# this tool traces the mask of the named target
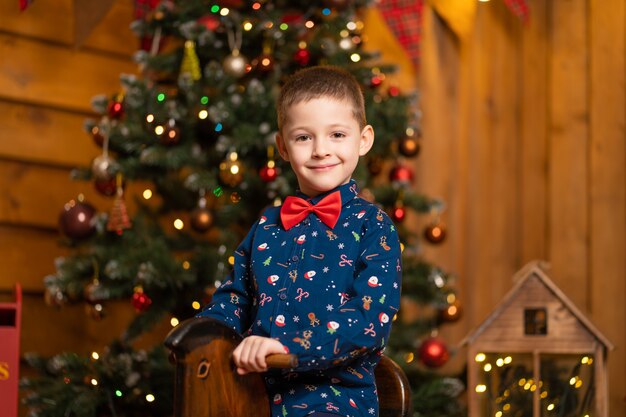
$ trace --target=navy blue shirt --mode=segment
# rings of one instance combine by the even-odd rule
[[[298,368],[287,370],[272,370],[264,374],[273,417],[301,417],[317,410],[349,417],[378,416],[378,407],[374,371],[387,341],[393,317],[399,309],[401,282],[401,254],[397,231],[386,213],[373,204],[359,197],[356,183],[352,180],[336,189],[341,193],[342,209],[337,223],[332,230],[311,213],[295,227],[285,231],[280,219],[280,207],[269,207],[254,225],[236,251],[233,271],[216,291],[211,302],[199,315],[219,319],[243,335],[258,335],[277,339],[292,353],[298,355]],[[310,199],[302,194],[297,195],[315,204],[333,190]]]

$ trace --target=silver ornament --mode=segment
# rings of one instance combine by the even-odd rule
[[[232,53],[225,58],[223,62],[223,68],[226,73],[234,77],[238,78],[245,75],[246,71],[247,61],[245,57],[239,53],[239,51],[235,49]]]
[[[107,155],[101,155],[93,159],[92,166],[92,172],[95,178],[102,180],[107,180],[111,179],[114,175],[114,170],[116,163],[112,158]]]

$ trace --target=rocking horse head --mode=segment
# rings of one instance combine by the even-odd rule
[[[262,417],[270,415],[268,399],[263,381],[259,373],[241,376],[236,373],[231,356],[232,352],[241,340],[241,336],[220,322],[210,318],[192,318],[181,323],[168,334],[164,343],[171,351],[171,357],[175,364],[174,417],[234,417],[255,415]]]

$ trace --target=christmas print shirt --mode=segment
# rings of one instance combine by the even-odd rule
[[[374,371],[389,335],[392,320],[399,308],[401,284],[401,256],[398,234],[390,218],[375,205],[359,197],[356,183],[352,180],[336,189],[341,193],[342,209],[337,223],[332,230],[311,213],[301,223],[286,231],[280,221],[280,207],[269,207],[254,225],[236,251],[233,271],[216,291],[212,300],[199,315],[219,319],[243,335],[258,335],[277,339],[299,358],[298,368],[286,370],[271,370],[264,374],[273,417],[298,417],[321,411],[348,417],[378,416],[378,407]],[[329,192],[307,200],[314,205],[331,192]]]

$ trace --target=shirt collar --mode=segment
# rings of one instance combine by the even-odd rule
[[[326,196],[336,191],[339,191],[341,196],[342,206],[346,204],[353,199],[358,196],[359,190],[355,180],[352,179],[347,183],[339,186],[333,189],[323,193],[311,198],[306,195],[299,190],[296,191],[296,196],[304,199],[315,205]]]

